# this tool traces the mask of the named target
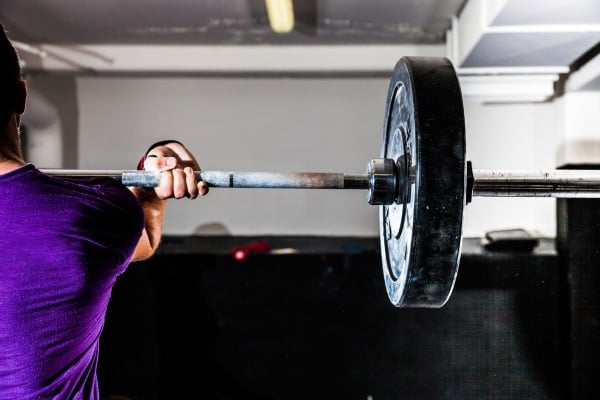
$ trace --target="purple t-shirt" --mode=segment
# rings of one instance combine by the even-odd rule
[[[136,197],[126,188],[109,178],[56,178],[44,174],[29,164],[0,176],[0,399],[74,399],[91,400],[99,398],[96,374],[98,358],[99,341],[112,288],[118,275],[125,271],[142,232],[144,221],[142,209]]]

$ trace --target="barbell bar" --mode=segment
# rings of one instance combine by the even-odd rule
[[[196,179],[205,181],[209,187],[226,188],[270,188],[283,189],[290,188],[313,189],[369,189],[368,175],[351,175],[340,173],[301,172],[293,173],[234,171],[195,171]],[[160,172],[156,171],[124,170],[63,170],[43,169],[42,171],[51,175],[65,177],[105,177],[114,179],[126,186],[155,187],[160,184]]]
[[[386,102],[381,157],[368,161],[366,174],[356,174],[313,172],[257,172],[195,171],[196,177],[217,188],[326,189],[366,189],[369,204],[380,206],[379,219],[382,264],[385,286],[390,301],[397,307],[419,307],[440,308],[447,302],[452,292],[458,271],[462,239],[463,208],[475,197],[530,197],[593,198],[600,197],[600,170],[534,170],[526,171],[473,169],[466,157],[464,112],[460,87],[454,67],[448,59],[440,57],[401,57],[392,72]],[[155,171],[120,170],[83,170],[41,169],[45,173],[59,177],[104,177],[114,179],[128,186],[156,187],[160,181],[160,173]]]
[[[474,197],[543,197],[566,198],[600,198],[600,170],[503,170],[473,169],[472,174],[472,183],[470,195]],[[367,198],[375,198],[371,193],[377,191],[383,192],[383,197],[390,199],[397,191],[397,183],[387,175],[379,176],[376,169],[364,174],[354,174],[323,172],[292,172],[288,173],[249,171],[195,171],[196,179],[205,181],[209,187],[222,188],[287,189],[353,189],[368,190]],[[126,186],[155,187],[160,184],[160,172],[154,171],[125,170],[40,169],[46,174],[59,177],[98,177],[111,178]],[[374,205],[388,205],[396,201],[373,200],[368,203]],[[392,159],[372,159],[371,163],[387,161]]]

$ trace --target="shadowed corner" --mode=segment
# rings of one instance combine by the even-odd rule
[[[208,222],[210,223],[201,224],[197,226],[192,235],[203,236],[231,236],[231,232],[223,223],[219,222]]]

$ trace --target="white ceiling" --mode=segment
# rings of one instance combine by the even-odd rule
[[[0,19],[16,42],[30,72],[113,73],[147,74],[218,73],[330,74],[347,73],[383,76],[389,74],[397,58],[403,55],[444,55],[449,57],[458,69],[466,95],[481,95],[490,99],[545,101],[556,95],[558,84],[573,77],[572,90],[600,90],[600,62],[594,59],[600,51],[600,0],[294,0],[296,27],[290,34],[278,34],[270,31],[264,0],[1,0]]]
[[[465,0],[295,0],[294,5],[296,27],[290,34],[282,35],[270,31],[264,0],[18,0],[1,0],[0,5],[0,18],[19,40],[37,43],[60,44],[155,44],[189,45],[292,44],[320,45],[325,44],[381,44],[416,43],[420,44],[443,43],[446,30],[450,28],[451,17],[459,12]]]

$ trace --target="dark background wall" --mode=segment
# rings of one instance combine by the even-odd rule
[[[269,238],[276,248],[294,243],[309,250],[287,255],[253,254],[243,263],[234,262],[230,252],[233,246],[254,238],[165,238],[161,253],[144,263],[135,264],[117,281],[101,345],[100,380],[102,395],[125,395],[133,399],[370,399],[564,399],[570,391],[569,335],[564,269],[551,241],[542,241],[533,253],[486,251],[477,240],[465,240],[457,286],[448,304],[440,309],[397,309],[388,301],[382,279],[377,238]]]

